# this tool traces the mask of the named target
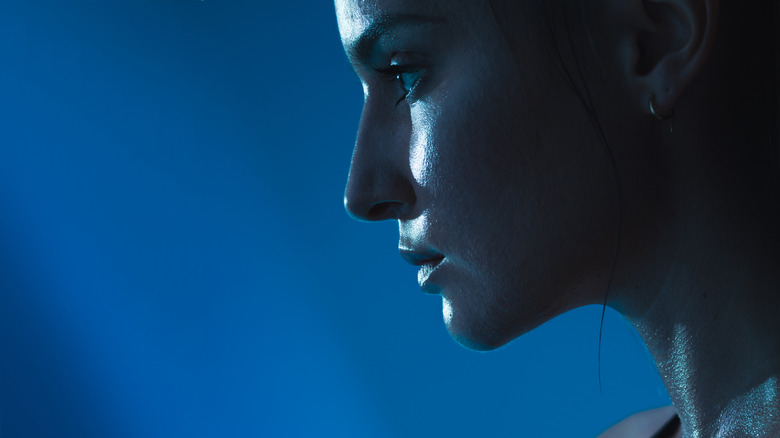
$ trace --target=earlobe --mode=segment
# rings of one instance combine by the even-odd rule
[[[701,70],[706,61],[714,43],[718,12],[719,0],[632,0],[635,6],[633,10],[634,18],[639,18],[631,31],[633,40],[633,52],[623,60],[631,63],[626,70],[629,75],[629,85],[634,88],[638,108],[650,113],[648,102],[652,102],[653,111],[657,114],[672,114],[679,98],[691,82]]]

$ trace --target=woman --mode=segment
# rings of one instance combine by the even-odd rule
[[[778,159],[777,2],[724,0],[491,0],[335,0],[343,45],[364,87],[365,101],[345,194],[347,212],[359,220],[398,220],[401,257],[420,268],[418,278],[422,291],[442,295],[444,320],[451,335],[464,346],[482,351],[496,348],[559,314],[586,304],[605,303],[623,314],[640,333],[654,357],[675,407],[636,415],[603,436],[780,437],[780,200]]]

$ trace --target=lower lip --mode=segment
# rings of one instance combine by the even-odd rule
[[[444,260],[440,259],[421,265],[418,272],[418,282],[423,292],[431,294],[439,294],[442,288],[437,284],[431,281],[431,277],[438,269],[442,264]]]

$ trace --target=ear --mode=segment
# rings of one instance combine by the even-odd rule
[[[661,116],[673,114],[675,105],[684,91],[700,71],[705,63],[714,43],[718,13],[719,0],[617,0],[622,4],[619,9],[625,24],[621,28],[623,35],[617,36],[624,41],[619,60],[636,103],[645,112],[650,113],[649,103],[653,98],[653,106],[657,114]]]

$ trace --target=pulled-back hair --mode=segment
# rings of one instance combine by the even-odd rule
[[[740,69],[754,73],[754,80],[741,82],[740,87],[748,87],[753,93],[765,96],[764,106],[755,109],[755,116],[761,118],[769,140],[756,151],[762,161],[772,164],[776,184],[780,191],[780,0],[757,0],[753,1],[721,0],[718,28],[728,26],[729,38],[738,38],[725,47],[729,57],[735,61],[735,70]],[[593,0],[563,0],[559,1],[541,0],[520,1],[516,0],[488,0],[494,17],[510,48],[516,54],[524,39],[530,37],[521,30],[535,28],[543,30],[537,36],[539,44],[547,45],[554,62],[559,65],[567,80],[579,95],[597,130],[603,138],[603,133],[590,100],[590,89],[582,74],[585,63],[599,62],[594,49],[585,53],[589,46],[593,49],[585,10]],[[563,50],[570,51],[575,65],[564,65],[560,55]],[[560,45],[558,39],[562,34],[568,44]],[[736,96],[724,93],[723,99],[730,99]],[[752,129],[757,124],[753,121],[747,129]],[[540,17],[543,24],[539,27]]]

